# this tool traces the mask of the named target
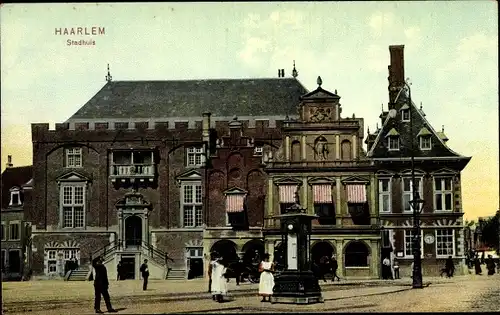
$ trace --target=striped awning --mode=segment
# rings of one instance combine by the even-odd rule
[[[323,184],[319,185],[313,185],[313,192],[314,202],[317,203],[332,203],[332,186],[329,184]]]
[[[363,184],[350,184],[348,185],[347,186],[347,201],[350,203],[363,203],[367,202],[366,195],[366,186]]]
[[[244,209],[244,201],[245,195],[243,194],[230,194],[226,196],[226,211],[229,213],[242,212]]]
[[[295,194],[297,191],[298,186],[296,185],[281,185],[279,186],[279,190],[280,200],[279,198],[280,203],[294,203],[295,201]]]

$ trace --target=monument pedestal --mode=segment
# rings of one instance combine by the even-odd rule
[[[324,300],[321,294],[321,289],[319,285],[318,280],[313,274],[312,271],[301,271],[287,270],[275,277],[275,285],[273,291],[273,295],[271,298],[271,303],[302,304],[322,303]]]

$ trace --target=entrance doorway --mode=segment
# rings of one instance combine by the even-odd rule
[[[125,234],[126,246],[140,246],[142,242],[142,219],[138,216],[133,215],[125,219]]]
[[[134,256],[130,257],[125,257],[123,255],[121,259],[123,271],[123,279],[135,279],[135,258]]]
[[[203,277],[204,273],[203,262],[203,248],[200,248],[194,247],[192,248],[187,248],[187,259],[188,275],[188,279],[198,278]]]

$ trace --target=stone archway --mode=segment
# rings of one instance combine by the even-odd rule
[[[143,239],[143,228],[142,230],[143,223],[141,217],[136,215],[132,215],[125,219],[125,240],[126,246],[141,246]]]
[[[210,250],[211,254],[212,253],[216,252],[221,258],[227,262],[238,260],[237,249],[236,251],[237,246],[233,241],[227,240],[219,240],[213,244]]]
[[[242,258],[244,263],[247,264],[258,260],[259,264],[265,252],[265,249],[264,242],[261,240],[254,239],[247,242],[242,248],[242,254],[243,254]]]
[[[320,260],[323,256],[330,258],[335,254],[335,250],[331,243],[327,241],[317,241],[311,248],[311,261],[315,263],[319,264]]]
[[[344,251],[345,258],[344,259],[344,267],[370,267],[369,255],[370,257],[370,247],[362,241],[351,241],[345,246]]]

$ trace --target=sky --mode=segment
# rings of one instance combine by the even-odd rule
[[[416,2],[339,2],[155,3],[45,4],[5,4],[0,7],[1,38],[1,164],[4,171],[8,154],[12,155],[14,166],[30,165],[32,161],[31,123],[45,122],[51,125],[65,121],[103,87],[109,62],[113,80],[161,80],[227,78],[275,78],[278,69],[285,68],[285,76],[290,77],[294,59],[299,73],[298,78],[307,89],[315,90],[317,76],[322,76],[323,88],[340,94],[344,117],[356,116],[365,118],[365,128],[375,131],[383,103],[387,111],[388,89],[389,45],[405,45],[405,75],[410,78],[413,102],[422,105],[427,118],[436,130],[444,130],[449,139],[448,144],[453,150],[472,159],[462,174],[463,205],[466,219],[492,215],[499,208],[498,85],[498,26],[496,1]],[[105,35],[56,35],[56,29],[96,26],[105,29]],[[66,45],[68,40],[95,40],[95,45],[80,46]]]

